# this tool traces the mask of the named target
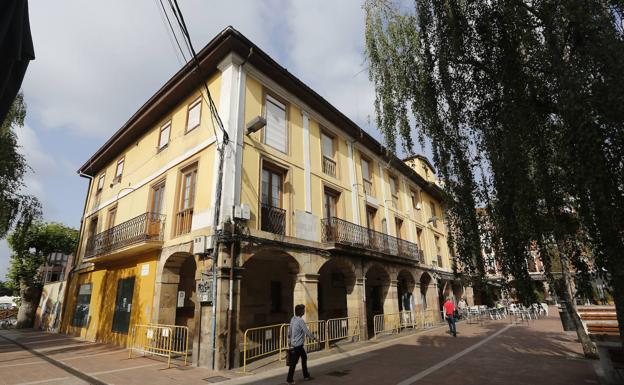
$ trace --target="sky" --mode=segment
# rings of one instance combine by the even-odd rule
[[[29,4],[31,29],[36,58],[29,66],[22,88],[27,106],[26,125],[17,130],[19,144],[32,170],[25,179],[26,191],[41,199],[45,221],[57,221],[79,229],[88,182],[77,175],[76,170],[151,96],[183,65],[179,54],[174,47],[163,18],[158,0],[110,0],[102,2],[30,0]],[[364,53],[364,13],[361,0],[319,1],[312,0],[300,1],[216,1],[178,0],[195,47],[198,51],[223,29],[229,25],[233,26],[296,76],[379,140],[380,136],[374,126],[374,89],[369,80]],[[7,271],[10,252],[5,241],[0,241],[0,280]]]

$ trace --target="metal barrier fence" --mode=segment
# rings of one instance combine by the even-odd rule
[[[325,347],[327,339],[326,328],[326,321],[322,320],[312,321],[306,322],[306,325],[312,334],[316,336],[318,340],[309,339],[306,335],[304,338],[304,346],[307,352],[322,350]],[[283,360],[281,352],[287,350],[289,346],[289,324],[283,324],[280,333],[280,340],[281,340],[279,352],[279,361]]]
[[[326,321],[326,348],[328,350],[331,342],[349,338],[356,338],[360,341],[360,322],[359,317],[345,317],[341,318],[330,319]]]
[[[243,340],[243,372],[246,372],[246,366],[249,360],[260,358],[277,353],[281,353],[282,341],[282,330],[284,326],[288,326],[288,324],[276,324],[272,325],[247,329],[244,333]]]
[[[188,327],[184,326],[173,325],[153,324],[149,324],[150,326],[163,327],[167,327],[172,330],[171,341],[172,339],[171,348],[171,355],[177,357],[184,357],[184,366],[186,366],[189,354],[189,334]]]
[[[147,324],[145,325],[134,325],[128,340],[129,358],[132,358],[133,351],[140,352],[144,354],[155,355],[165,357],[167,358],[168,367],[170,367],[171,359],[171,353],[173,341],[171,337],[173,334],[173,330],[171,327],[163,326],[156,326]]]

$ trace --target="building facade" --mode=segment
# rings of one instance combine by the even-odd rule
[[[132,325],[150,323],[189,326],[194,363],[219,368],[237,366],[244,330],[289,321],[295,304],[306,304],[306,320],[359,316],[363,336],[371,335],[373,315],[404,310],[439,309],[441,296],[465,296],[464,288],[454,281],[446,236],[442,195],[433,169],[424,156],[400,160],[330,104],[278,64],[235,29],[227,27],[198,54],[199,69],[187,64],[133,115],[78,171],[91,180],[81,229],[79,252],[69,285],[63,331],[92,340],[124,344]],[[224,127],[222,131],[211,108],[211,99]]]

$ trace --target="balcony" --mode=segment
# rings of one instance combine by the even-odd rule
[[[322,242],[330,243],[328,242],[379,252],[390,255],[414,260],[420,263],[423,263],[422,253],[417,244],[407,241],[379,232],[355,224],[338,218],[326,218],[321,220],[322,232]]]
[[[192,227],[193,208],[188,208],[180,211],[176,214],[175,236],[186,234],[190,232]]]
[[[89,258],[106,255],[115,255],[119,256],[128,252],[142,252],[160,248],[162,244],[165,215],[154,213],[145,213],[138,216],[93,236],[88,239],[85,252],[85,258]]]
[[[322,163],[324,173],[333,177],[336,177],[336,162],[332,159],[326,156],[323,156],[323,165]]]
[[[286,210],[266,204],[261,204],[261,230],[264,231],[274,233],[274,234],[285,235],[286,221]]]

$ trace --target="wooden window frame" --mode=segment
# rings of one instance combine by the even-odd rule
[[[279,194],[279,205],[275,208],[285,209],[284,204],[284,197],[285,193],[284,188],[287,174],[288,170],[273,163],[268,161],[263,161],[261,166],[260,177],[260,195],[259,200],[260,204],[263,204],[262,199],[262,194],[263,172],[266,169],[269,173],[269,196],[268,201],[271,207],[276,207],[272,205],[272,183],[273,173],[281,175],[281,180]]]
[[[202,102],[203,100],[202,95],[198,95],[192,102],[187,105],[186,115],[185,128],[185,135],[201,125],[201,119],[203,107],[203,103]],[[196,106],[199,105],[199,116],[198,123],[192,127],[188,127],[189,122],[190,110]]]
[[[377,215],[377,211],[378,211],[375,207],[368,205],[367,204],[365,209],[367,225],[368,230],[374,231],[376,230],[375,221]],[[370,223],[369,218],[369,213],[372,213],[372,223]]]
[[[190,165],[185,167],[180,170],[180,182],[179,199],[177,203],[177,212],[188,209],[194,208],[194,203],[196,194],[198,166],[196,162]],[[184,195],[186,184],[185,186],[186,174],[193,173],[191,181],[190,196],[191,203],[188,208],[183,208],[184,202]]]
[[[107,212],[107,219],[106,230],[110,229],[115,226],[116,217],[117,213],[118,205],[113,205],[115,206],[110,207]]]
[[[341,218],[340,201],[341,203],[341,192],[329,186],[325,185],[323,187],[323,198],[322,202],[323,208],[323,218],[329,218],[326,216],[325,197],[326,195],[330,195],[334,197],[334,210],[335,214],[332,218]]]
[[[404,223],[403,219],[395,216],[394,220],[395,224],[395,229],[396,237],[400,239],[404,239],[403,236],[402,231],[403,233],[403,227]]]
[[[371,194],[368,196],[374,197],[375,195],[375,190],[373,182],[373,163],[371,159],[361,154],[360,159],[360,164],[361,174],[363,186],[364,186],[364,182],[366,182],[370,183]],[[365,162],[368,164],[368,177],[371,179],[366,179],[364,176],[362,164]],[[365,190],[365,194],[368,195],[366,192]]]
[[[390,173],[388,174],[391,193],[392,201],[395,210],[400,210],[401,207],[399,197],[400,188],[399,185],[399,178],[394,174]],[[395,192],[392,191],[392,183],[390,183],[390,180],[394,181],[395,188]]]
[[[170,118],[169,120],[162,124],[159,129],[159,133],[157,147],[157,151],[159,152],[163,150],[168,147],[170,141],[172,124],[172,120]],[[169,127],[168,138],[167,136],[167,141],[165,144],[161,146],[161,142],[162,136],[164,130],[167,126]]]
[[[416,210],[419,208],[417,208],[418,202],[418,194],[416,190],[412,188],[410,188],[410,196],[412,203],[412,208]]]
[[[285,116],[285,143],[285,152],[266,143],[266,138],[267,128],[266,126],[262,129],[261,140],[263,144],[281,153],[288,155],[290,154],[290,115],[289,111],[290,104],[284,99],[280,97],[274,93],[264,88],[263,91],[262,115],[266,120],[267,116],[267,99],[269,98],[274,100],[284,106]]]
[[[153,213],[152,209],[154,208],[155,192],[159,189],[164,189],[166,185],[166,179],[162,179],[150,185],[150,196],[148,202],[147,212]],[[164,190],[163,192],[163,200],[161,208],[161,211],[164,207]],[[157,214],[162,214],[162,212],[161,212]]]
[[[324,174],[334,178],[339,179],[340,177],[338,162],[338,155],[337,157],[339,143],[336,135],[332,133],[323,127],[320,127],[320,145],[321,163],[321,167]],[[331,140],[332,146],[332,153],[329,159],[331,161],[334,163],[334,176],[324,171],[324,160],[326,156],[323,151],[323,136],[325,136]]]
[[[116,167],[114,176],[113,183],[119,183],[121,182],[125,166],[125,155],[118,159],[116,163]],[[118,174],[120,162],[122,164],[121,171],[122,172]]]

